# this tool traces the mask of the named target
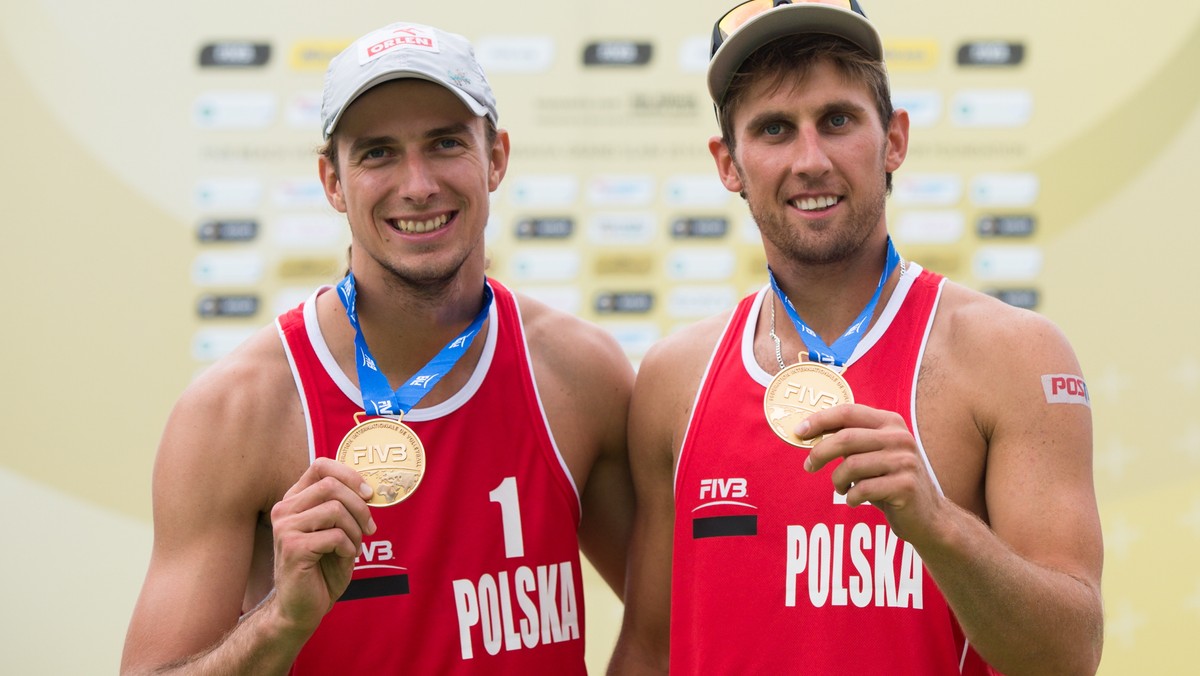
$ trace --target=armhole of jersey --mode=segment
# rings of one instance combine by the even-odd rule
[[[288,361],[299,396],[305,421],[309,460],[310,466],[315,460],[315,446],[314,431],[308,403],[308,398],[286,333],[279,318],[276,318],[276,324],[280,338]]]
[[[711,352],[700,381],[685,428],[684,436],[680,444],[680,452],[674,468],[673,485],[673,498],[678,496],[678,483],[684,467],[687,461],[687,449],[693,423],[702,402],[706,397],[710,385],[709,376],[718,355],[721,351],[730,332],[741,315],[742,303],[739,303],[731,313],[729,318]],[[736,338],[741,343],[741,335]],[[738,349],[740,355],[740,345]]]
[[[916,401],[919,376],[921,367],[939,305],[946,278],[942,278],[938,282],[932,303],[914,368],[912,380],[913,384],[910,395],[910,416],[914,438],[926,469],[934,483],[940,495],[944,497],[944,492],[937,476],[930,462],[920,435]]]
[[[532,359],[519,307],[519,302],[515,295],[510,293],[516,327],[516,336],[523,353],[523,360],[527,371],[529,385],[531,389],[534,402],[541,419],[544,433],[562,476],[573,495],[576,508],[576,526],[580,523],[582,516],[582,505],[580,491],[559,448],[542,402],[533,367]]]

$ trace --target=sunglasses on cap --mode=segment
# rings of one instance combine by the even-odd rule
[[[734,7],[721,17],[714,25],[711,44],[710,57],[714,55],[727,38],[751,19],[778,6],[794,4],[789,0],[749,0]],[[865,13],[856,0],[800,0],[797,4],[812,2],[844,7],[865,17]]]

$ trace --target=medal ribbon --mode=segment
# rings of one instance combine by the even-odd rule
[[[804,322],[790,300],[779,286],[772,272],[768,266],[768,273],[773,290],[783,302],[784,307],[809,351],[809,357],[811,361],[843,367],[861,340],[879,299],[885,282],[900,262],[900,258],[889,235],[885,266],[874,294],[860,314],[847,330],[830,346],[826,345],[820,336]]]
[[[405,384],[393,391],[384,374],[380,372],[368,347],[359,322],[356,309],[356,284],[353,276],[350,272],[338,285],[338,295],[346,310],[349,321],[356,332],[357,373],[365,412],[370,415],[391,416],[406,414],[464,355],[470,344],[470,340],[480,329],[489,312],[493,297],[492,289],[485,282],[483,303],[479,312],[470,325],[456,338],[449,343]]]

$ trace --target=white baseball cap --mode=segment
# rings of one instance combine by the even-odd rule
[[[357,97],[378,84],[393,80],[409,78],[423,79],[443,86],[456,95],[475,115],[488,117],[495,125],[498,120],[495,98],[482,69],[475,58],[472,46],[463,36],[420,24],[402,22],[391,24],[361,37],[331,60],[325,76],[321,110],[323,138],[328,140],[344,112]]]

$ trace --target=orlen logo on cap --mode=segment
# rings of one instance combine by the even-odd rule
[[[1090,399],[1086,384],[1081,377],[1069,374],[1052,374],[1042,376],[1043,387],[1048,403],[1072,403],[1090,406]]]
[[[397,48],[411,48],[434,52],[439,51],[436,36],[428,28],[416,26],[407,26],[395,29],[380,31],[361,43],[359,51],[359,61],[361,65],[377,58]]]

